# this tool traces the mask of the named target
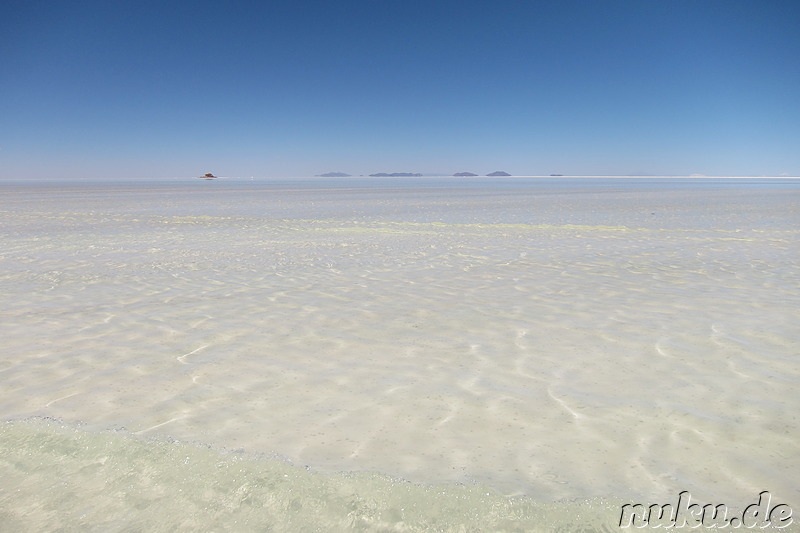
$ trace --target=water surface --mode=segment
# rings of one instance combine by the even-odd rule
[[[354,179],[0,183],[0,343],[0,449],[0,508],[5,522],[24,532],[67,526],[102,531],[134,527],[190,530],[208,524],[239,530],[475,530],[540,531],[614,530],[621,503],[668,503],[688,489],[697,501],[743,507],[764,490],[799,510],[798,394],[800,181],[780,179]]]

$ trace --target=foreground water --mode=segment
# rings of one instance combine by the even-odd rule
[[[400,179],[91,183],[0,183],[0,531],[70,530],[479,531],[615,531],[624,503],[674,503],[680,491],[691,491],[694,500],[742,509],[767,489],[774,500],[800,509],[800,390],[800,269],[800,182],[794,180],[571,179]]]

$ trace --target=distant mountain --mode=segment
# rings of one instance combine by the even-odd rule
[[[321,174],[314,177],[352,177],[349,174],[340,172],[329,172],[327,173]]]
[[[399,172],[395,173],[377,173],[368,175],[371,177],[420,177],[423,175],[419,173],[412,173]]]
[[[478,175],[470,172],[459,172],[452,175],[455,177],[474,177]]]
[[[488,176],[495,177],[510,176],[512,175],[508,173],[503,171],[496,171],[486,175]]]

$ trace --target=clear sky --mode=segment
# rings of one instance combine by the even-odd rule
[[[209,172],[224,176],[307,176],[332,171],[360,174],[401,171],[431,173],[508,171],[513,174],[800,175],[800,0],[453,0],[73,1],[5,0],[0,6],[0,178],[149,178],[191,176]]]

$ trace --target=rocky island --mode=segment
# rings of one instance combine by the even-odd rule
[[[478,175],[470,172],[459,172],[452,175],[455,177],[474,177]]]
[[[494,177],[499,177],[510,176],[512,175],[508,173],[503,171],[496,171],[489,174],[487,174],[487,176]]]

